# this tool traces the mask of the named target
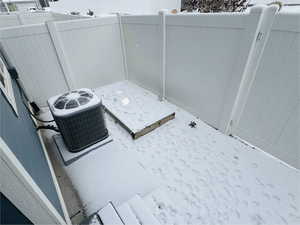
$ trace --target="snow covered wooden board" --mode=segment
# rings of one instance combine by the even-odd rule
[[[111,85],[109,85],[96,89],[96,94],[101,98],[106,109],[116,120],[120,122],[125,129],[131,134],[134,139],[136,139],[148,133],[162,125],[170,120],[175,119],[175,112],[165,104],[159,100],[157,96],[150,92],[130,82],[126,81],[122,81]]]

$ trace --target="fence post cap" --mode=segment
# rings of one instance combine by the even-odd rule
[[[274,4],[271,5],[271,4],[266,8],[269,10],[273,12],[276,12],[280,11],[281,8],[280,5]]]

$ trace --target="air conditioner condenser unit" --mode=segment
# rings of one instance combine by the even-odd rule
[[[103,106],[100,99],[89,89],[82,88],[84,89],[79,89],[60,95],[52,97],[48,100],[48,105],[55,121],[60,131],[66,146],[70,152],[78,152],[108,137],[108,131],[106,127],[103,110]]]

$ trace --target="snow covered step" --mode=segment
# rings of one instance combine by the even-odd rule
[[[142,200],[140,196],[136,195],[133,198],[128,201],[128,203],[130,206],[130,207],[138,220],[139,220],[140,224],[147,225],[156,225],[160,224],[159,222],[154,216],[146,205],[144,201]]]
[[[99,216],[101,220],[104,225],[123,225],[123,223],[116,211],[114,207],[113,207],[111,203],[108,203],[108,205],[101,209],[98,213]]]
[[[124,224],[129,225],[139,225],[141,224],[127,202],[121,205],[116,209],[119,215],[124,223]]]

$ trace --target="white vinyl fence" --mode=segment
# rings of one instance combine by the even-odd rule
[[[8,28],[4,31],[0,31],[0,36],[1,44],[5,51],[10,63],[15,66],[24,85],[27,93],[31,100],[36,102],[41,106],[46,106],[46,100],[53,95],[64,92],[68,90],[66,82],[52,41],[47,28],[45,24],[34,25]]]
[[[246,64],[256,56],[251,52],[256,51],[261,52],[262,48],[253,44],[259,31],[267,33],[270,27],[262,27],[262,20],[269,20],[263,17],[271,10],[274,16],[275,9],[252,8],[249,14],[204,14],[178,15],[124,16],[122,20],[126,50],[126,57],[129,79],[159,94],[189,111],[211,125],[225,132],[238,91],[240,83],[246,68],[250,73],[252,68],[247,68]],[[265,43],[265,39],[260,42]]]
[[[299,133],[299,117],[300,113],[299,108],[300,99],[299,84],[300,72],[299,68],[300,58],[300,28],[299,24],[300,18],[300,14],[279,14],[275,19],[269,38],[256,74],[255,79],[250,89],[250,93],[242,113],[239,123],[234,126],[233,133],[279,158],[280,158],[294,166],[299,168],[300,157],[299,140],[300,142]]]
[[[196,115],[203,120],[216,128],[224,130],[228,122],[230,113],[235,99],[252,43],[255,38],[257,28],[262,12],[256,9],[245,15],[207,14],[184,16],[166,16],[166,34],[167,38],[166,57],[166,97]]]
[[[74,88],[87,87],[92,88],[115,82],[124,79],[124,68],[120,38],[121,38],[118,20],[116,16],[103,18],[70,20],[64,21],[48,21],[44,23],[32,25],[18,26],[0,29],[0,43],[11,65],[15,66],[24,85],[30,100],[35,101],[39,106],[47,106],[46,100],[50,97]]]
[[[12,63],[17,68],[29,96],[41,106],[45,106],[49,97],[71,89],[83,87],[94,88],[121,80],[128,79],[152,91],[162,98],[177,104],[209,124],[225,133],[238,136],[272,154],[295,167],[300,168],[299,155],[299,115],[299,84],[297,80],[299,76],[299,22],[300,14],[276,14],[276,5],[271,7],[254,7],[247,13],[171,15],[162,12],[158,15],[127,15],[111,16],[82,20],[48,21],[42,24],[0,29],[0,43]]]
[[[5,27],[14,26],[21,25],[20,22],[20,21],[17,15],[0,14],[0,28]]]
[[[12,26],[16,26],[34,24],[39,24],[44,23],[47,21],[71,20],[73,19],[86,18],[86,17],[63,14],[52,12],[36,12],[32,13],[28,12],[17,12],[15,13],[6,13],[0,14],[0,29]]]
[[[133,81],[144,87],[149,89],[155,93],[160,95],[161,89],[161,66],[162,58],[161,51],[162,47],[161,36],[161,32],[160,17],[157,15],[150,15],[146,16],[126,16],[122,17],[122,22],[124,31],[124,35],[126,50],[126,58],[128,73],[128,79]]]
[[[124,79],[124,71],[123,58],[120,37],[120,32],[118,19],[115,15],[111,17],[79,20],[56,22],[57,23],[52,22],[48,23],[49,30],[52,37],[60,59],[63,63],[63,68],[68,77],[71,88],[81,88],[85,87],[94,88]]]

